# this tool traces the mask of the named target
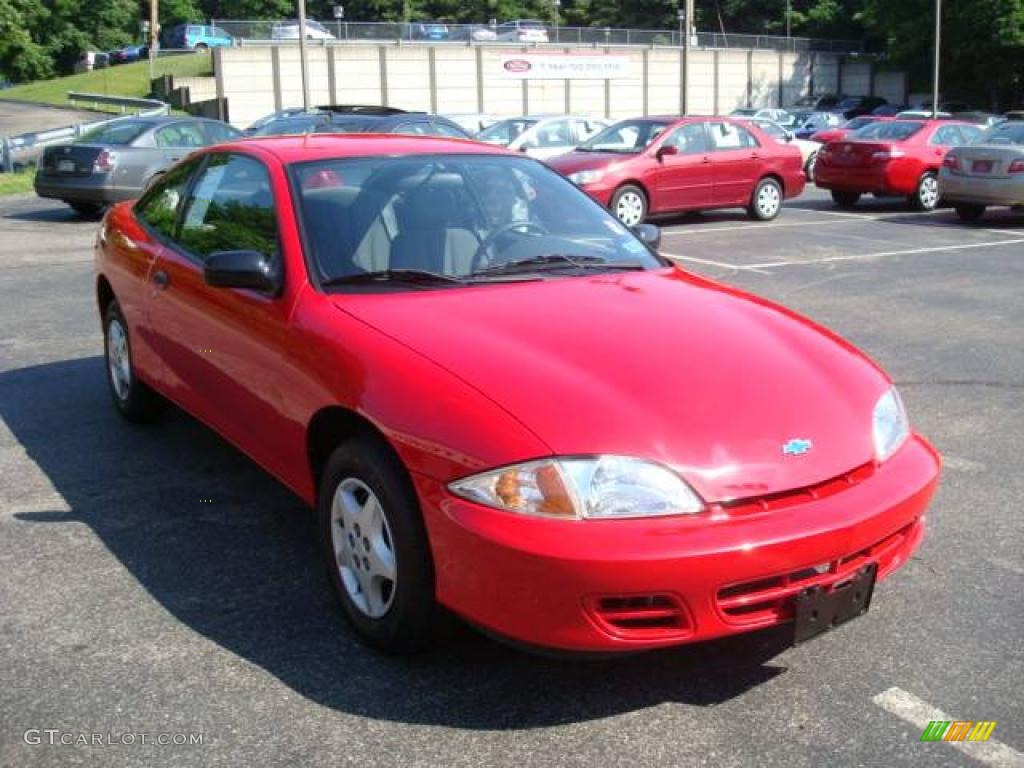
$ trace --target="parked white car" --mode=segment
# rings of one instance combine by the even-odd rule
[[[501,118],[491,115],[479,113],[455,113],[442,115],[452,121],[474,136],[500,120]]]
[[[535,43],[549,43],[549,37],[546,25],[540,20],[514,20],[497,25],[495,31],[497,40],[504,41]]]
[[[543,159],[552,157],[572,151],[575,147],[611,124],[608,120],[583,116],[557,115],[534,115],[517,117],[500,120],[479,133],[476,138],[483,142],[507,147],[511,150],[523,152],[531,156]]]
[[[818,152],[822,145],[810,140],[797,138],[793,132],[783,127],[774,121],[766,119],[741,116],[736,116],[736,119],[750,122],[777,141],[790,144],[800,150],[803,162],[804,171],[809,181],[813,181],[814,166]]]
[[[271,31],[271,37],[275,40],[299,40],[299,23],[297,19],[284,22],[274,24]],[[305,39],[323,40],[336,39],[334,35],[319,22],[309,19],[305,19]]]
[[[745,118],[756,119],[770,120],[786,128],[791,127],[794,121],[793,117],[787,110],[775,108],[743,108],[733,110],[730,116],[741,119]]]

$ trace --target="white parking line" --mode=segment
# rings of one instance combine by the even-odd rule
[[[755,271],[784,266],[798,266],[847,261],[879,259],[887,257],[933,253],[989,247],[995,247],[1019,244],[1024,244],[1024,238],[1019,239],[941,246],[869,253],[852,254],[796,261],[778,261],[746,265],[742,268]]]
[[[907,692],[897,687],[893,687],[873,697],[873,701],[876,705],[913,725],[922,732],[931,721],[955,721],[956,719]],[[926,742],[921,744],[921,750],[942,749],[943,744],[956,748],[969,757],[994,768],[1024,768],[1024,754],[994,739],[982,742],[971,742],[951,741],[938,743]],[[988,716],[987,712],[980,716]]]
[[[768,274],[768,272],[762,269],[750,266],[736,265],[728,263],[675,254],[660,250],[658,254],[675,261],[683,261],[735,271],[751,271],[763,274]]]

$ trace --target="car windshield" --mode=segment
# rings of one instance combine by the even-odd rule
[[[1001,144],[1024,145],[1024,122],[1007,122],[995,126],[982,134],[975,143],[984,144]]]
[[[850,137],[857,139],[877,139],[895,141],[902,141],[912,136],[921,130],[924,126],[924,122],[905,120],[874,122],[854,132]]]
[[[477,139],[485,142],[506,145],[511,143],[523,133],[539,121],[524,119],[505,119],[492,124],[477,135]]]
[[[291,117],[275,119],[251,132],[254,136],[288,135],[311,133],[326,121],[322,115],[307,115],[305,116]]]
[[[129,145],[151,127],[151,123],[136,121],[122,121],[101,126],[76,139],[74,143],[83,143],[117,145]]]
[[[305,241],[321,284],[364,284],[376,277],[403,288],[434,283],[438,285],[528,279],[585,272],[656,268],[664,263],[621,223],[560,175],[536,161],[522,157],[448,154],[329,159],[294,164],[290,169],[302,219]]]
[[[596,152],[606,152],[628,154],[636,154],[641,152],[648,146],[667,128],[670,122],[666,121],[642,120],[631,120],[620,122],[606,128],[577,147],[577,151]]]

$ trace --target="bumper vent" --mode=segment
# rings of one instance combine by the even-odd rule
[[[673,639],[682,637],[692,632],[692,625],[682,604],[676,596],[669,594],[651,594],[644,595],[600,596],[589,598],[585,601],[588,614],[597,625],[608,634],[626,639]]]

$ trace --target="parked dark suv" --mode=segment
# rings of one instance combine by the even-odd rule
[[[871,114],[873,110],[888,103],[886,99],[880,97],[868,96],[850,96],[844,98],[834,107],[834,111],[842,113],[846,119],[851,119],[858,116]]]

